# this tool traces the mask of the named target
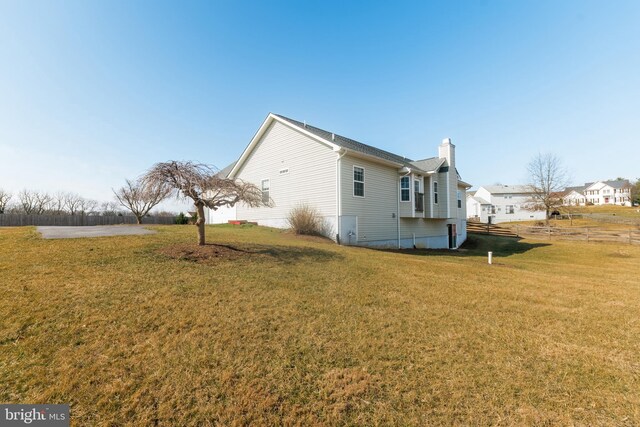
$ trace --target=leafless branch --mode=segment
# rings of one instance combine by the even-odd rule
[[[148,214],[150,210],[164,200],[172,191],[168,185],[149,182],[145,183],[138,181],[134,182],[126,179],[126,185],[113,193],[121,205],[132,212],[136,216],[138,224],[142,223],[142,218]]]
[[[0,189],[0,214],[3,214],[8,205],[8,204],[12,197],[12,195],[10,192]]]
[[[53,199],[49,194],[42,192],[28,190],[24,189],[18,194],[19,204],[22,211],[26,214],[34,214],[39,215],[44,213],[48,210]]]
[[[253,184],[239,180],[228,179],[218,176],[214,167],[204,164],[188,161],[171,161],[156,164],[143,176],[142,181],[147,184],[170,186],[178,197],[191,199],[197,209],[198,217],[196,222],[199,232],[199,244],[204,244],[204,206],[214,210],[224,206],[233,206],[238,203],[243,203],[251,207],[264,206],[269,206],[271,201],[263,201],[261,190]]]
[[[80,195],[73,193],[66,193],[64,200],[65,208],[71,215],[75,215],[79,213],[80,209],[83,199]]]
[[[563,191],[568,183],[568,174],[561,161],[558,157],[550,153],[545,154],[537,154],[528,165],[527,169],[529,176],[529,187],[533,195],[527,205],[527,209],[534,210],[545,210],[547,220],[551,211],[556,208],[562,205],[562,197]]]

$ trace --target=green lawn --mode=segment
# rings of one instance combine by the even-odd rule
[[[157,226],[155,235],[69,240],[41,240],[32,228],[2,228],[0,234],[0,399],[4,403],[71,403],[72,425],[292,425],[640,425],[640,246],[524,241],[477,236],[465,251],[399,252],[342,247],[319,239],[302,238],[264,227],[207,227],[207,241],[234,246],[236,255],[204,261],[171,258],[165,253],[196,241],[194,226]],[[494,250],[495,265],[486,265],[486,250]]]

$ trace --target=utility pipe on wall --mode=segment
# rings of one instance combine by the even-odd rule
[[[341,229],[340,225],[341,205],[341,172],[340,161],[342,157],[346,154],[346,150],[340,149],[333,150],[337,153],[336,166],[336,226],[337,240],[339,244],[340,238],[340,233]]]

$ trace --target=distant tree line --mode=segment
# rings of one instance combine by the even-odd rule
[[[120,216],[130,214],[122,209],[119,203],[115,201],[102,202],[84,197],[76,193],[59,191],[54,193],[25,189],[14,194],[0,188],[0,214],[52,215],[81,215],[104,216]],[[157,212],[156,216],[176,216],[171,212]],[[147,215],[150,211],[146,211],[143,216]]]

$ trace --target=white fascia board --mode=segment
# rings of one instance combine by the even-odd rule
[[[339,147],[343,150],[350,156],[366,160],[373,162],[400,168],[404,167],[403,163],[396,162],[389,160],[383,159],[379,157],[360,152],[349,149],[344,147]]]
[[[264,121],[248,145],[245,149],[232,169],[229,173],[227,177],[230,178],[234,178],[237,172],[245,161],[259,140],[273,120],[274,118],[273,114],[269,112],[269,114]]]
[[[602,181],[597,181],[590,185],[589,187],[585,188],[585,191],[590,190],[598,190],[602,189],[605,185]],[[598,187],[596,186],[601,185]],[[598,188],[595,188],[596,187]]]

